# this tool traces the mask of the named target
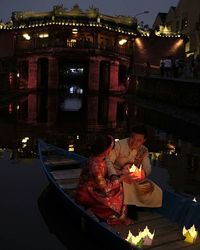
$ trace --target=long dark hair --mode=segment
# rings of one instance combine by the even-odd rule
[[[113,140],[112,136],[108,135],[98,135],[95,139],[95,140],[92,146],[91,147],[91,151],[92,155],[96,155],[95,156],[102,154],[105,151],[112,145],[113,141]]]

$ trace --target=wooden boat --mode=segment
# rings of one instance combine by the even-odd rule
[[[196,239],[192,244],[185,241],[185,238],[182,233],[182,230],[184,226],[189,229],[194,225],[197,230],[200,231],[200,203],[194,201],[189,197],[167,190],[163,190],[163,206],[160,208],[144,208],[138,211],[138,218],[133,225],[126,226],[124,225],[115,225],[111,226],[100,220],[93,214],[87,211],[84,207],[77,204],[74,199],[74,196],[82,167],[85,165],[87,158],[85,157],[50,144],[45,143],[43,140],[38,140],[38,145],[39,157],[42,163],[43,169],[50,182],[54,185],[55,189],[62,199],[67,213],[74,218],[73,219],[76,226],[81,228],[99,242],[105,242],[106,249],[113,250],[126,250],[143,249],[166,250],[185,249],[191,250],[200,249],[200,240],[198,235]],[[138,235],[139,231],[143,231],[147,225],[151,233],[155,232],[153,240],[144,242],[144,237],[140,244],[131,243],[126,240],[129,230],[134,236]]]

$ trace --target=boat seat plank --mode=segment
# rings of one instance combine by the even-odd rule
[[[79,179],[80,178],[74,178],[70,179],[59,179],[55,181],[60,185],[62,185],[70,183],[77,183],[78,185]]]
[[[73,190],[77,187],[78,183],[66,183],[64,184],[59,184],[59,185],[62,189],[67,190],[73,189]]]
[[[159,246],[154,246],[154,243],[150,248],[149,246],[148,250],[152,249],[150,250],[199,250],[200,248],[200,242],[198,241],[193,244],[188,243],[183,240],[175,240],[177,241],[167,242],[165,244],[157,245]]]
[[[137,235],[139,231],[144,229],[147,226],[152,233],[155,229],[155,234],[152,246],[148,247],[144,247],[144,249],[163,250],[179,250],[183,249],[188,250],[195,250],[200,249],[200,239],[197,238],[197,240],[195,244],[189,244],[184,241],[184,237],[182,234],[182,228],[181,228],[175,223],[170,221],[164,217],[160,216],[160,214],[157,215],[148,211],[149,212],[146,212],[138,213],[139,219],[139,221],[137,221],[132,225],[128,226],[120,225],[111,226],[125,239],[128,235],[129,230],[131,231],[133,235]],[[145,217],[143,218],[143,220],[141,216]]]
[[[126,237],[130,229],[133,234],[137,234],[139,230],[143,230],[147,225],[149,229],[151,231],[152,231],[156,230],[157,234],[158,232],[162,233],[162,232],[166,233],[171,230],[172,227],[176,229],[179,227],[174,223],[171,222],[165,218],[159,215],[159,213],[157,217],[156,218],[155,214],[151,215],[151,213],[149,213],[149,218],[148,220],[143,220],[140,213],[139,218],[133,225],[130,225],[126,227],[125,227],[122,225],[114,225],[113,227],[124,237]],[[152,215],[152,220],[151,218]]]
[[[147,208],[148,209],[144,209],[144,211],[139,211],[137,212],[138,216],[139,219],[142,224],[142,222],[146,222],[156,219],[158,219],[164,216],[160,215],[162,214],[157,213],[154,211],[150,210]]]
[[[45,163],[50,166],[64,166],[73,165],[77,165],[81,163],[77,160],[68,158],[64,159],[63,158],[61,159],[56,158],[58,159],[48,159]]]
[[[81,168],[77,168],[77,169],[57,170],[58,171],[54,170],[56,171],[51,171],[52,176],[53,174],[54,179],[59,180],[64,179],[68,179],[79,178],[80,174],[82,169]]]
[[[159,246],[165,246],[166,244],[175,243],[173,242],[178,242],[180,241],[183,247],[185,243],[184,240],[185,239],[183,235],[182,236],[182,232],[181,230],[177,228],[177,229],[172,230],[168,231],[165,233],[159,234],[159,232],[156,236],[155,234],[155,240],[154,238],[153,245],[154,247]]]
[[[132,225],[128,226],[120,225],[116,225],[112,227],[125,239],[128,235],[129,229],[133,235],[137,235],[139,231],[143,230],[147,225],[149,229],[152,233],[155,229],[155,234],[152,247],[148,247],[148,249],[152,249],[167,245],[165,244],[170,244],[171,242],[175,242],[179,241],[182,242],[178,245],[185,246],[184,238],[182,235],[182,229],[175,223],[171,222],[167,219],[159,215],[156,217],[154,213],[147,212],[146,214],[144,213],[148,219],[149,220],[144,220],[141,223],[142,217],[139,217],[139,221],[137,221]],[[164,248],[170,250],[172,250],[169,248]],[[165,249],[163,248],[159,248],[163,250]]]

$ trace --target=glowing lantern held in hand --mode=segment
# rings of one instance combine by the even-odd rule
[[[131,174],[131,176],[137,178],[139,180],[140,180],[144,179],[145,175],[144,170],[143,170],[141,165],[139,168],[133,164],[130,168],[129,171]]]
[[[185,235],[185,240],[183,241],[190,243],[194,243],[197,237],[198,233],[198,231],[196,231],[194,224],[190,229],[186,229],[184,225],[184,227],[182,232],[183,234],[184,237]]]

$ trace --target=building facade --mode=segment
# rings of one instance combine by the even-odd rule
[[[0,23],[0,73],[11,71],[15,73],[19,88],[32,90],[39,89],[66,89],[68,92],[81,94],[88,91],[108,93],[123,93],[127,91],[131,81],[131,76],[136,73],[144,73],[146,62],[150,63],[153,69],[159,71],[160,57],[169,56],[183,58],[185,45],[181,36],[174,33],[169,35],[163,34],[157,34],[153,31],[139,29],[137,23],[137,19],[126,16],[110,16],[100,13],[98,9],[91,8],[84,12],[76,5],[70,10],[63,9],[63,6],[54,6],[52,11],[48,12],[13,12],[11,21],[5,24]],[[8,83],[11,87],[12,82]]]
[[[91,8],[84,13],[77,4],[70,10],[63,9],[63,6],[54,6],[53,11],[40,13],[34,12],[12,12],[12,22],[5,24],[1,24],[0,34],[0,44],[4,36],[8,36],[10,41],[9,48],[2,48],[0,52],[5,56],[5,51],[7,51],[7,56],[14,55],[16,59],[17,68],[20,84],[29,89],[47,88],[49,89],[66,88],[72,91],[79,91],[86,90],[97,91],[122,92],[126,90],[127,86],[127,80],[131,65],[132,49],[132,40],[137,34],[137,20],[131,17],[120,16],[114,17],[105,15],[99,12],[98,9]]]
[[[172,7],[170,8],[168,13],[166,13],[165,20],[164,22],[159,19],[160,13],[158,15],[154,23],[153,28],[158,29],[159,25],[161,30],[164,26],[166,32],[169,32],[179,34],[183,34],[188,37],[188,41],[187,41],[185,49],[186,55],[187,57],[192,56],[195,58],[199,55],[200,55],[200,7],[199,0],[180,0],[177,6],[176,7]]]

